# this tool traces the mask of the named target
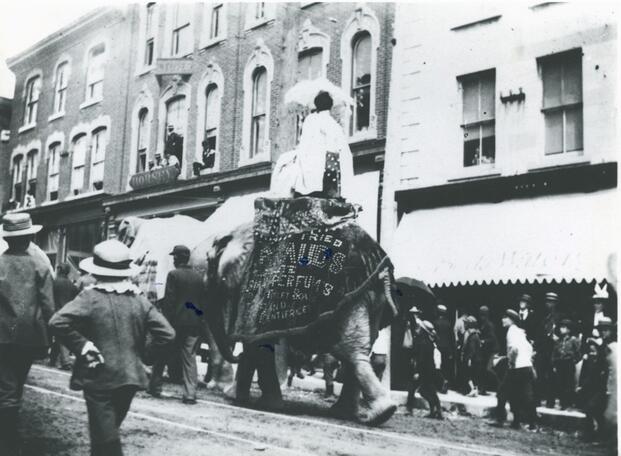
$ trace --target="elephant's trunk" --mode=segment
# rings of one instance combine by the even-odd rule
[[[230,363],[239,363],[239,357],[235,356],[231,348],[231,343],[225,330],[224,320],[221,309],[217,308],[212,312],[208,312],[207,317],[208,324],[216,344],[223,358]]]

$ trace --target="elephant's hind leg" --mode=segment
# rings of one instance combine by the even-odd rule
[[[356,417],[359,399],[360,399],[360,389],[351,364],[343,362],[342,368],[343,370],[343,385],[340,396],[336,402],[331,408],[331,413],[337,417],[347,419],[352,419]]]

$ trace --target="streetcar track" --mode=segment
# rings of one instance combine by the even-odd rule
[[[292,421],[320,426],[324,426],[345,431],[354,432],[415,444],[423,445],[434,448],[473,453],[488,456],[518,456],[518,454],[499,449],[490,449],[468,444],[441,443],[427,438],[410,436],[387,431],[383,431],[372,429],[350,426],[333,422],[287,415],[279,413],[253,409],[201,399],[197,399],[198,403],[214,406],[234,411],[240,413],[244,413],[248,412],[253,414],[276,418],[286,421]],[[70,373],[33,365],[33,369],[54,373],[70,377]],[[546,453],[546,456],[563,456],[563,455],[555,453]],[[164,393],[163,396],[171,398],[175,396]]]
[[[229,434],[217,431],[208,430],[202,427],[191,426],[181,423],[168,420],[145,414],[140,412],[131,411],[127,414],[141,419],[190,431],[209,435],[246,444],[252,445],[253,449],[261,448],[262,449],[270,449],[291,454],[305,456],[311,454],[306,451],[302,452],[293,449],[282,447],[259,441],[244,438],[233,434]],[[26,384],[25,387],[43,394],[47,394],[82,403],[85,403],[85,399],[69,394],[62,393],[45,388]],[[171,415],[177,417],[182,417],[182,415],[169,412],[170,411],[160,411],[159,413]]]

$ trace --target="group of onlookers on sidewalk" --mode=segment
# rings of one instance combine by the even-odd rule
[[[501,316],[503,332],[496,329],[487,306],[480,306],[477,316],[464,311],[454,322],[450,320],[446,306],[439,304],[436,309],[437,316],[433,324],[423,319],[421,311],[415,306],[411,307],[402,347],[409,349],[411,366],[408,408],[413,407],[414,393],[417,389],[429,403],[431,417],[442,418],[437,393],[451,387],[469,396],[486,395],[488,389],[496,389],[498,402],[494,426],[501,426],[506,418],[506,402],[510,404],[513,416],[512,428],[520,428],[522,423],[527,424],[529,430],[537,430],[537,405],[542,403],[549,408],[555,407],[558,398],[560,409],[576,406],[586,413],[584,438],[588,440],[606,440],[616,438],[616,325],[606,313],[605,307],[609,298],[606,286],[596,285],[592,299],[593,311],[592,318],[580,327],[558,311],[558,294],[551,292],[545,294],[545,316],[535,316],[531,309],[533,299],[526,293],[519,298],[518,310],[508,309]]]

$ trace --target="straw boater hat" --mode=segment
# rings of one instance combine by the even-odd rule
[[[93,256],[80,261],[79,268],[93,275],[109,277],[130,277],[137,274],[138,270],[137,266],[132,264],[129,248],[124,244],[117,240],[108,240],[100,243],[95,246],[93,252]]]
[[[607,283],[602,286],[596,283],[595,285],[594,292],[592,299],[594,301],[604,301],[608,300],[609,296],[609,294],[607,288]]]
[[[508,309],[505,313],[505,316],[511,319],[515,323],[517,323],[519,320],[519,315],[516,311],[512,309]]]
[[[558,296],[556,293],[552,292],[548,292],[545,296],[546,301],[553,302],[558,302]]]
[[[596,329],[600,330],[601,329],[606,329],[613,328],[614,324],[611,318],[607,317],[604,317],[600,319],[598,325],[597,323]]]
[[[2,228],[0,231],[0,237],[6,238],[22,236],[34,234],[38,232],[42,229],[42,225],[33,225],[30,215],[26,213],[17,213],[15,214],[7,214],[2,219]]]

